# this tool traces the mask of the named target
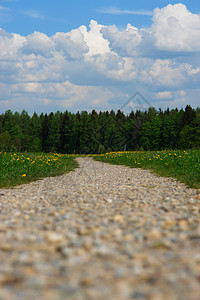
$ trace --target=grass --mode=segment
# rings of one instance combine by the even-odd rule
[[[168,151],[132,152],[117,152],[107,153],[102,155],[94,156],[94,159],[100,161],[113,164],[119,164],[134,167],[149,169],[161,176],[171,177],[175,178],[179,181],[185,183],[188,187],[195,188],[200,188],[200,148],[195,150],[189,150],[185,151],[181,150],[172,151]]]
[[[0,188],[9,187],[37,180],[44,177],[57,176],[66,173],[75,169],[79,165],[73,158],[80,156],[86,157],[91,156],[96,160],[113,164],[119,164],[134,167],[149,169],[161,176],[173,177],[184,183],[189,187],[196,188],[200,188],[200,149],[183,151],[181,150],[171,151],[129,152],[114,152],[98,155],[70,155],[35,153],[34,154],[26,153],[21,154],[17,153],[0,153]]]
[[[0,153],[0,188],[10,187],[13,186],[37,180],[41,178],[46,177],[55,176],[63,174],[73,170],[78,167],[78,163],[75,161],[73,156],[67,155],[53,154],[33,153],[35,154],[25,153],[21,154],[17,153]]]

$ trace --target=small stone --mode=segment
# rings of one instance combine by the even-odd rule
[[[91,231],[89,228],[81,227],[82,228],[78,228],[77,233],[82,236],[89,235]]]
[[[131,234],[127,234],[123,236],[123,240],[125,241],[129,241],[133,239],[133,236]]]
[[[113,201],[113,200],[109,198],[106,200],[108,203],[112,203]]]
[[[66,240],[64,235],[62,234],[60,234],[56,232],[48,232],[46,236],[48,242],[58,244],[58,243],[62,243],[66,241],[64,240]]]
[[[177,222],[176,221],[175,219],[168,219],[164,222],[163,227],[164,228],[166,228],[170,226],[175,226]]]
[[[14,217],[18,217],[22,215],[23,214],[19,211],[17,211],[14,213]]]
[[[146,238],[151,240],[153,239],[154,240],[160,239],[162,236],[162,234],[160,230],[156,228],[155,228],[149,232],[146,237],[148,237]]]
[[[8,251],[12,249],[10,245],[7,243],[2,243],[0,246],[0,250],[7,252]]]
[[[82,278],[80,282],[80,285],[84,287],[87,287],[95,285],[94,284],[94,283],[93,279],[89,277],[84,277],[86,278]]]
[[[70,248],[66,247],[60,247],[56,249],[58,250],[57,251],[61,253],[63,257],[69,258],[70,257],[74,254],[74,250]]]
[[[14,285],[20,283],[23,279],[23,277],[19,274],[15,273],[11,274],[7,273],[9,274],[0,274],[0,286],[8,285],[12,285],[10,284]]]
[[[188,221],[183,219],[178,221],[178,225],[181,227],[187,228],[188,226]]]
[[[115,215],[113,219],[115,221],[120,223],[124,223],[124,217],[121,215]]]

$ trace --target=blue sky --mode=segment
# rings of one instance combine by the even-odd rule
[[[25,35],[29,34],[35,31],[40,31],[48,35],[52,35],[59,31],[69,31],[82,25],[88,26],[92,18],[101,24],[108,25],[116,24],[119,27],[123,27],[130,23],[137,27],[150,26],[153,12],[153,10],[157,7],[161,8],[169,4],[175,4],[180,2],[178,1],[168,1],[158,0],[154,1],[144,0],[137,1],[125,0],[113,0],[89,1],[77,0],[73,1],[59,0],[54,1],[48,0],[0,0],[0,6],[2,6],[1,14],[3,14],[0,19],[0,27],[12,34],[13,32]],[[200,13],[200,5],[199,0],[189,0],[185,1],[180,1],[193,13]]]
[[[199,0],[183,1],[141,1],[115,0],[87,1],[5,0],[0,0],[0,55],[0,112],[10,109],[20,111],[24,108],[29,112],[47,112],[59,110],[75,111],[84,109],[89,110],[94,109],[98,110],[117,109],[123,105],[131,95],[138,91],[155,107],[185,107],[188,103],[195,107],[200,106],[200,4]],[[132,102],[127,110],[136,108],[137,103]]]

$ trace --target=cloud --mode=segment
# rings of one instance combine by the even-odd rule
[[[0,12],[3,11],[9,11],[10,9],[1,5],[0,6]]]
[[[29,9],[30,10],[25,10],[22,12],[23,14],[28,16],[34,19],[44,19],[44,16],[39,12],[37,10]]]
[[[153,12],[148,10],[143,10],[139,11],[135,10],[123,10],[119,8],[115,7],[107,7],[99,9],[98,8],[97,12],[106,14],[121,15],[128,15],[126,14],[133,15],[138,15],[153,16]]]
[[[126,29],[121,31],[119,31],[117,27],[115,25],[104,27],[102,27],[101,31],[103,34],[104,38],[108,40],[110,44],[111,49],[112,49],[118,53],[122,56],[132,56],[136,54],[137,52],[137,47],[140,43],[142,39],[139,30],[135,27],[128,24]]]
[[[167,99],[172,98],[172,92],[167,91],[161,92],[155,93],[154,97],[155,95],[155,98],[160,99]]]
[[[152,28],[153,36],[155,40],[155,44],[158,49],[166,51],[185,52],[200,52],[200,41],[199,37],[200,29],[200,15],[193,14],[187,10],[186,6],[182,4],[177,4],[173,5],[169,4],[169,5],[161,9],[157,8],[154,11],[153,24]]]
[[[169,5],[162,9],[155,9],[151,28],[137,28],[130,24],[124,29],[120,29],[116,25],[106,26],[92,20],[88,28],[83,25],[68,32],[58,32],[50,37],[41,32],[35,32],[25,37],[15,33],[10,34],[0,28],[0,55],[1,59],[0,68],[1,109],[8,108],[18,109],[22,108],[36,110],[39,106],[41,110],[69,109],[74,111],[84,109],[99,109],[104,110],[122,107],[114,99],[126,102],[128,97],[138,90],[143,93],[150,102],[159,104],[174,103],[181,105],[187,100],[194,106],[198,105],[198,100],[200,80],[200,56],[199,41],[200,31],[199,16],[189,12],[185,6],[181,4]],[[180,32],[183,28],[188,40]],[[188,93],[191,89],[194,93]]]

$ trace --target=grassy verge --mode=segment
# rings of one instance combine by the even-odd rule
[[[69,155],[34,153],[35,154],[25,153],[21,154],[15,153],[0,153],[0,188],[13,186],[37,180],[41,178],[46,177],[55,176],[63,174],[73,170],[78,167],[78,163],[73,159],[75,158]]]
[[[200,149],[195,150],[190,150],[184,151],[180,150],[172,151],[162,151],[140,152],[116,152],[108,153],[104,155],[94,156],[94,159],[104,162],[114,164],[120,164],[132,167],[141,167],[146,169],[150,169],[157,174],[162,176],[171,177],[175,178],[181,182],[185,183],[189,187],[196,188],[200,188]]]

